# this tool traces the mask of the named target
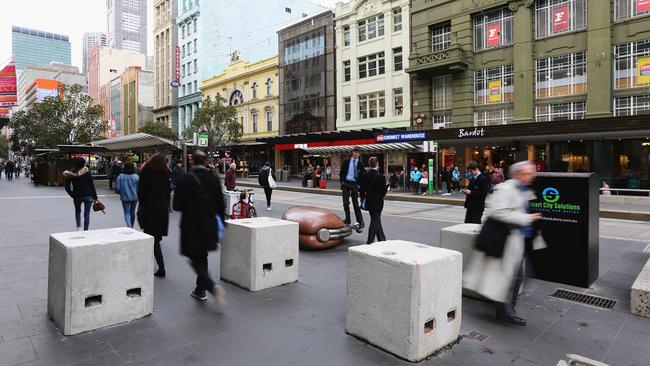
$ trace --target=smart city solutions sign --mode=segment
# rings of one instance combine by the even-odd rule
[[[561,202],[560,192],[557,188],[551,187],[547,187],[543,189],[541,194],[542,200],[530,202],[530,207],[536,211],[544,213],[558,213],[575,215],[580,213],[581,209],[581,204]]]

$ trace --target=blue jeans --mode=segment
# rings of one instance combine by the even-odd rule
[[[77,229],[81,227],[81,205],[84,204],[84,231],[88,231],[90,220],[90,212],[93,201],[92,197],[83,197],[79,198],[73,198],[75,209],[75,216]]]
[[[124,213],[124,218],[127,226],[133,228],[135,222],[136,216],[136,208],[138,201],[122,201],[122,205]]]

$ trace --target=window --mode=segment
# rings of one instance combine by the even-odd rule
[[[256,82],[255,81],[252,85],[252,99],[256,99],[258,94],[258,86]]]
[[[475,50],[481,50],[502,47],[513,43],[513,12],[506,8],[501,8],[496,10],[480,14],[474,15],[474,36]]]
[[[433,118],[433,129],[443,129],[451,126],[451,118],[452,117],[447,114],[442,114],[444,115],[434,115]]]
[[[252,123],[253,133],[257,133],[258,131],[258,116],[256,112],[253,112],[251,116],[252,116]]]
[[[351,70],[350,61],[345,61],[343,62],[344,76],[344,81],[346,81],[346,82],[351,80]]]
[[[480,111],[476,112],[475,117],[475,126],[479,127],[483,126],[502,125],[507,124],[513,121],[514,112],[512,108],[502,108],[504,109],[490,110]]]
[[[198,30],[198,19],[194,19],[193,24],[194,32],[196,33]]]
[[[194,42],[194,53],[197,53],[198,51],[198,43],[196,38],[193,42]]]
[[[403,89],[401,88],[395,88],[397,89],[393,89],[394,110],[394,114],[395,116],[399,116],[403,114],[403,106],[404,102],[403,93]]]
[[[536,106],[536,120],[540,122],[555,121],[583,119],[585,119],[585,106],[587,104],[583,101],[579,102],[561,103],[540,105]]]
[[[193,62],[194,70],[195,75],[197,72],[198,74],[198,66],[196,58]]]
[[[490,103],[509,102],[513,101],[513,65],[504,65],[501,66],[485,69],[475,71],[475,105],[484,105]]]
[[[623,97],[618,97],[614,99],[614,108],[615,116],[631,116],[643,114],[650,114],[650,94],[645,94],[643,95],[638,95]]]
[[[402,47],[398,47],[400,48],[394,48],[393,51],[393,55],[394,69],[395,71],[399,71],[403,69],[403,64]]]
[[[266,96],[272,96],[273,94],[272,90],[273,82],[271,78],[268,78],[266,82]]]
[[[290,8],[286,7],[285,10],[285,12],[290,14],[292,12]]]
[[[192,30],[190,25],[188,25],[187,28],[187,34],[188,36],[192,34]]]
[[[397,32],[402,30],[402,9],[400,8],[396,8],[394,9],[393,10],[393,32]]]
[[[186,95],[186,85],[183,85],[182,88],[182,95]]]
[[[186,46],[184,45],[182,45],[182,56],[185,57],[186,55]]]
[[[350,27],[351,26],[347,25],[343,27],[343,40],[344,46],[349,46],[351,42],[351,38]]]
[[[567,54],[539,60],[536,61],[536,88],[537,98],[553,97],[567,95],[586,93],[587,87],[586,60],[586,52],[578,52],[580,53]]]
[[[650,13],[650,1],[646,0],[615,0],[614,2],[615,20],[623,20],[638,16],[643,15]]]
[[[366,56],[358,59],[359,78],[362,79],[368,77],[372,77],[377,75],[381,75],[385,73],[385,56],[384,52],[379,52],[381,53]]]
[[[435,52],[445,50],[449,48],[451,43],[451,26],[449,22],[444,24],[431,27],[432,47],[432,51]]]
[[[198,82],[196,80],[193,82],[194,86],[194,92],[199,92],[198,86]]]
[[[192,84],[190,83],[187,84],[188,88],[188,94],[191,94],[192,92]]]
[[[361,42],[383,36],[384,34],[384,14],[379,14],[381,15],[374,16],[358,22],[358,38],[359,42]]]
[[[267,127],[267,131],[269,132],[273,131],[273,115],[272,111],[267,111],[266,114]]]
[[[649,79],[650,71],[650,40],[643,40],[645,41],[634,42],[618,45],[614,48],[615,75],[614,76],[616,89],[622,89],[636,87],[650,84],[643,79]],[[639,79],[639,74],[644,75]]]
[[[344,120],[346,121],[350,121],[351,119],[352,112],[351,109],[351,98],[349,97],[344,97]]]
[[[186,29],[184,25],[182,28],[182,39],[184,39],[186,34]]]
[[[182,70],[181,68],[182,72],[182,77],[185,77],[185,65],[182,65]]]
[[[451,109],[452,105],[452,87],[451,82],[452,78],[451,75],[445,75],[432,78],[432,96],[433,98],[432,103],[434,111],[439,110],[444,110]]]
[[[187,73],[188,75],[191,74],[191,62],[188,62],[187,65]]]
[[[385,91],[361,95],[359,95],[359,105],[360,119],[367,119],[380,117],[384,117],[385,113]]]
[[[576,30],[582,29],[586,27],[586,0],[536,0],[536,17],[535,21],[536,33],[537,38],[545,37]]]

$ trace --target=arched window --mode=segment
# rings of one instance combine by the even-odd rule
[[[273,82],[271,78],[268,78],[266,82],[266,94],[267,96],[271,96],[272,94],[272,88]]]
[[[252,99],[257,99],[258,93],[258,85],[255,81],[252,86]]]
[[[243,103],[243,95],[241,91],[237,90],[236,90],[231,94],[229,102],[231,106],[232,105],[237,105]]]

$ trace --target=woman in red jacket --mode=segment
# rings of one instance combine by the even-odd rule
[[[225,177],[225,184],[226,190],[231,191],[235,190],[236,180],[236,164],[231,162],[230,167],[226,172]]]

